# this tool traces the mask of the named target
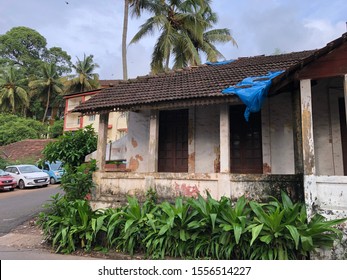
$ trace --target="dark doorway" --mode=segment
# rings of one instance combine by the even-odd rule
[[[158,164],[158,172],[188,172],[188,110],[175,110],[173,111],[161,111],[159,117],[159,141]]]
[[[346,117],[345,102],[343,98],[342,98],[340,99],[339,100],[339,113],[340,117],[341,135],[342,149],[343,157],[344,175],[347,175],[347,136]]]
[[[244,112],[246,107],[244,105],[230,106],[230,136],[231,144],[230,142],[231,154],[231,173],[248,174],[263,174],[262,144],[261,123],[261,116],[260,112],[255,113],[251,113],[248,123],[244,117]]]

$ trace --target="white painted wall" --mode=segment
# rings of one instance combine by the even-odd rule
[[[220,111],[219,106],[203,106],[201,107],[196,107],[195,132],[195,157],[196,161],[195,166],[195,173],[214,173],[215,171],[214,165],[219,156],[219,115]]]
[[[338,102],[339,97],[343,97],[342,80],[339,87],[338,82],[329,80],[321,80],[312,89],[312,97],[314,136],[315,145],[316,167],[317,175],[343,175],[343,163],[342,154],[341,137]]]
[[[264,163],[267,163],[271,168],[271,174],[294,174],[294,151],[293,132],[292,101],[291,93],[283,93],[266,99],[262,112],[262,120],[263,126],[262,130],[263,136],[263,155]]]
[[[137,112],[130,112],[129,115],[128,139],[126,155],[127,161],[127,168],[130,168],[137,172],[148,172],[148,160],[149,138],[149,130],[150,110],[144,110]]]

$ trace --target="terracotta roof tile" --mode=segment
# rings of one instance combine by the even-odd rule
[[[27,160],[30,161],[36,161],[43,157],[42,155],[42,151],[46,145],[50,142],[55,141],[51,139],[29,139],[13,143],[0,147],[0,156],[5,159],[12,161],[18,161],[16,160],[23,161]]]
[[[103,89],[100,93],[95,95],[89,100],[75,108],[74,112],[89,113],[95,113],[104,111],[125,110],[130,110],[140,106],[162,103],[171,103],[186,100],[194,100],[206,98],[227,98],[220,92],[227,87],[236,84],[247,77],[265,75],[270,71],[285,70],[284,77],[299,67],[305,65],[317,57],[326,53],[346,40],[346,33],[342,37],[330,43],[325,47],[319,50],[303,51],[284,54],[267,56],[241,57],[234,61],[227,64],[217,65],[203,65],[196,67],[190,67],[157,75],[148,75],[125,81],[121,81],[113,87]]]

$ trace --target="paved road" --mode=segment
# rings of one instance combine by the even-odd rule
[[[11,192],[0,192],[0,237],[10,232],[14,228],[20,225],[26,221],[33,217],[43,210],[42,205],[46,203],[50,200],[52,195],[62,191],[59,187],[59,185],[49,185],[48,187],[42,188],[26,189],[22,190],[16,189]]]
[[[4,246],[0,245],[0,258],[2,261],[5,260],[96,260],[99,258],[95,258],[87,256],[66,255],[62,254],[57,254],[50,252],[45,251],[36,249],[31,249],[19,248]]]

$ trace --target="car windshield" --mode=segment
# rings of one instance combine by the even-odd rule
[[[62,163],[58,161],[57,162],[51,163],[51,169],[54,170],[58,170],[62,168],[61,164],[62,166]]]
[[[18,167],[21,173],[28,173],[37,172],[41,172],[41,170],[35,166],[33,165],[26,165],[28,166],[24,166]]]
[[[0,176],[4,176],[8,175],[8,173],[1,169],[0,170]]]

